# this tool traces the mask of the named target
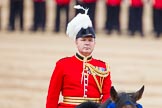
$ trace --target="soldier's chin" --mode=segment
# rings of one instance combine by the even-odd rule
[[[91,51],[84,51],[83,53],[86,55],[90,55],[91,53]]]
[[[85,49],[84,52],[87,53],[91,52],[91,50],[89,49]]]

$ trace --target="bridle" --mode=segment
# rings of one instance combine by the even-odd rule
[[[108,104],[106,108],[116,108],[116,103],[114,102],[112,102]],[[136,105],[135,103],[136,108],[143,108],[141,104],[136,103]],[[131,104],[128,100],[124,105],[132,105],[132,102]]]

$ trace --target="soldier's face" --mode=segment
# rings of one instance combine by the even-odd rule
[[[76,39],[76,41],[75,42],[79,52],[80,53],[85,56],[88,56],[92,53],[95,46],[95,39],[90,36],[91,37],[84,37]]]

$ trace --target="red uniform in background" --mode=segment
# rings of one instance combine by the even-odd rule
[[[121,0],[106,0],[106,18],[105,25],[105,29],[108,35],[110,35],[114,29],[115,30],[118,32],[119,35],[121,33],[120,26],[120,10]]]
[[[106,0],[106,4],[108,5],[115,6],[119,6],[121,4],[121,0]]]
[[[0,3],[0,31],[1,29],[1,10],[2,6],[1,5],[1,0]]]
[[[97,0],[83,0],[84,3],[93,3],[97,2]]]
[[[160,0],[153,0],[153,28],[157,38],[159,38],[162,32],[162,1]]]
[[[59,5],[65,5],[70,4],[70,1],[72,0],[53,0]]]
[[[16,22],[17,24],[18,19],[19,21],[19,26],[21,31],[25,30],[24,29],[24,0],[9,0],[9,23],[8,21],[9,25],[8,23],[8,29],[7,27],[8,31],[14,31],[17,27]]]
[[[135,7],[139,7],[143,6],[143,1],[141,0],[131,0],[131,6]]]
[[[92,24],[95,30],[96,28],[96,20],[95,22],[96,14],[96,5],[98,0],[76,0],[76,5],[80,5],[85,8],[86,8],[90,9],[88,10],[88,14],[92,22]],[[84,11],[80,10],[76,10],[75,15],[77,15],[79,13],[84,13]]]
[[[153,0],[153,7],[157,9],[162,9],[162,0]]]
[[[129,12],[129,16],[128,29],[130,35],[133,36],[135,36],[133,35],[137,32],[139,32],[142,37],[144,36],[143,29],[143,0],[130,0]]]
[[[54,28],[54,32],[60,32],[60,24],[61,14],[62,16],[61,11],[64,10],[65,12],[65,16],[66,14],[65,21],[65,29],[67,26],[67,24],[69,20],[69,7],[71,0],[54,0],[55,4],[56,2],[55,11],[55,21]]]
[[[33,0],[34,7],[33,24],[31,28],[31,31],[35,32],[36,31],[39,29],[42,29],[40,30],[45,31],[46,25],[46,0]]]
[[[69,57],[64,58],[59,60],[56,64],[56,65],[55,69],[51,78],[47,99],[46,108],[73,108],[78,104],[81,102],[77,102],[75,99],[73,101],[76,101],[73,103],[70,99],[69,101],[68,97],[73,98],[78,97],[83,98],[95,98],[100,99],[101,97],[101,102],[103,102],[107,99],[109,98],[110,94],[111,81],[110,78],[110,72],[108,67],[106,67],[105,62],[92,58],[92,56],[88,57],[87,58],[84,63],[83,60],[85,58],[77,53],[75,56]],[[99,87],[101,87],[101,92],[99,89],[97,85],[96,81],[92,75],[92,70],[88,67],[92,67],[91,66],[100,71],[104,73],[104,71],[108,71],[107,77],[103,78],[103,83],[102,81],[102,77],[95,75],[96,78],[99,85],[103,85]],[[59,103],[58,102],[60,93],[61,91],[62,95],[64,98],[63,102]],[[84,70],[83,71],[83,66],[85,66]],[[100,100],[96,101],[99,102]],[[102,97],[100,96],[103,95]]]
[[[46,0],[34,0],[34,2],[44,2]]]

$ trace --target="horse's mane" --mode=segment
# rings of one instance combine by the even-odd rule
[[[100,104],[98,103],[93,102],[89,101],[85,102],[84,102],[81,104],[76,106],[76,108],[99,108]]]
[[[107,99],[104,103],[99,106],[99,108],[107,108],[107,105],[113,102],[112,101],[109,97],[109,99]]]

